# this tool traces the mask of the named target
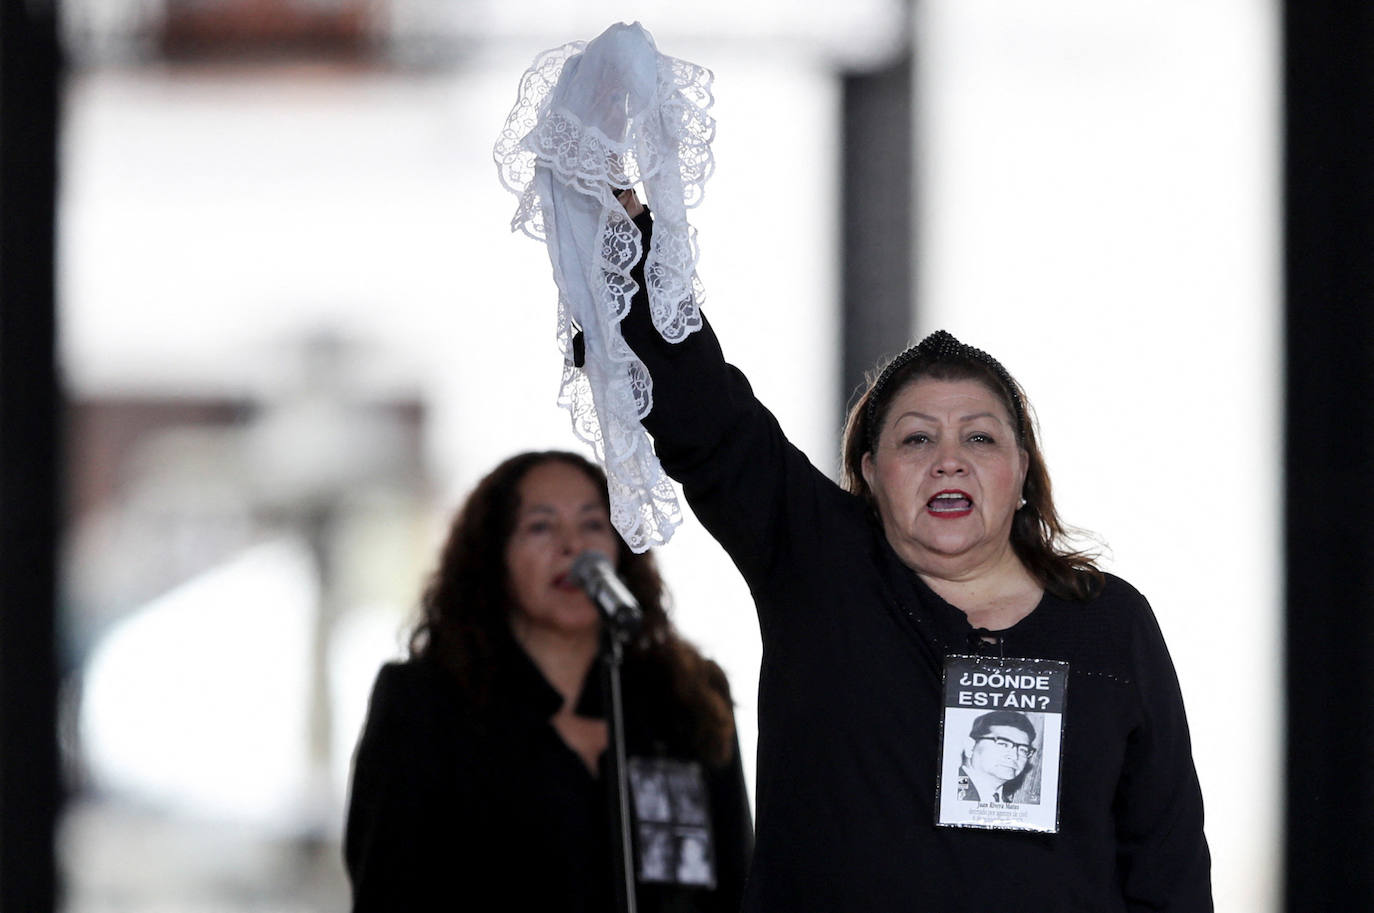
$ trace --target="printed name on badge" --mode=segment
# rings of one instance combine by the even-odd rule
[[[944,710],[941,737],[941,764],[937,788],[937,825],[1056,833],[1058,829],[1060,780],[1069,663],[1050,660],[955,655],[946,657]]]

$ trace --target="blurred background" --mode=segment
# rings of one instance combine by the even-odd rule
[[[422,584],[452,510],[469,487],[505,455],[524,448],[580,448],[558,406],[553,284],[544,247],[508,230],[516,200],[499,186],[490,150],[536,53],[638,18],[664,51],[715,72],[716,170],[696,211],[709,312],[726,348],[799,446],[833,475],[844,405],[867,368],[939,326],[999,356],[1031,393],[1063,515],[1107,544],[1106,565],[1149,595],[1173,652],[1190,713],[1215,862],[1217,910],[1236,913],[1280,908],[1283,848],[1283,447],[1280,8],[1258,0],[1051,0],[1035,4],[966,0],[723,3],[386,0],[64,0],[56,10],[62,55],[56,222],[56,366],[65,403],[58,613],[58,721],[67,799],[56,825],[61,908],[69,913],[328,911],[348,906],[339,846],[351,755],[376,667],[401,653]],[[728,670],[752,787],[759,638],[748,594],[725,557],[690,518],[661,557],[680,629]]]

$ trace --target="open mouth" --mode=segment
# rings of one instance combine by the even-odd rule
[[[946,490],[938,493],[927,502],[927,511],[932,515],[944,518],[954,518],[966,516],[972,512],[973,500],[968,493],[958,490]]]

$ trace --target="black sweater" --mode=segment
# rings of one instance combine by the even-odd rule
[[[563,913],[604,913],[615,908],[605,785],[565,743],[549,721],[564,701],[523,652],[514,648],[496,671],[489,703],[477,707],[437,664],[415,660],[385,665],[378,675],[355,758],[345,839],[345,860],[352,885],[354,913],[453,913],[496,910],[548,910]],[[739,909],[753,832],[738,751],[722,766],[703,765],[715,841],[715,889],[642,883],[636,893],[643,913],[722,913]],[[681,713],[666,697],[662,671],[630,655],[623,670],[628,754],[634,757],[692,758]],[[601,716],[601,679],[594,664],[578,708],[580,716]]]
[[[757,841],[744,909],[751,911],[928,911],[932,913],[1007,911],[1163,911],[1197,913],[1211,910],[1209,853],[1203,832],[1203,809],[1178,682],[1155,619],[1144,597],[1115,576],[1090,602],[1069,601],[1047,594],[1035,610],[990,645],[974,635],[964,613],[942,600],[897,558],[868,507],[814,468],[754,396],[743,374],[726,363],[709,323],[680,344],[667,344],[651,327],[642,290],[621,329],[653,378],[653,411],[645,420],[666,471],[681,482],[694,512],[734,560],[755,598],[762,634],[756,808]],[[982,651],[1069,662],[1058,834],[937,828],[934,823],[944,656]],[[647,213],[636,221],[648,240],[652,227]]]

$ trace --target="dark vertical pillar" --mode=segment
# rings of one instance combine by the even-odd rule
[[[902,350],[911,333],[914,291],[913,160],[913,59],[909,43],[906,52],[880,70],[843,76],[843,132],[841,202],[842,266],[842,407],[853,399],[856,390],[881,357]]]
[[[0,24],[0,913],[50,913],[55,907],[56,881],[53,839],[59,792],[56,731],[55,610],[56,550],[58,530],[58,401],[54,348],[54,279],[56,152],[59,59],[54,4],[40,0],[3,0]]]
[[[1286,909],[1293,911],[1369,909],[1374,892],[1374,6],[1366,0],[1288,0],[1284,3],[1286,310],[1286,452],[1285,456],[1287,689]]]

